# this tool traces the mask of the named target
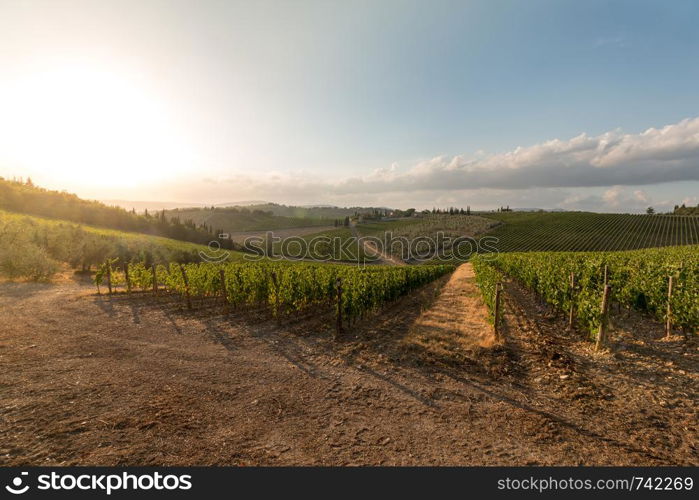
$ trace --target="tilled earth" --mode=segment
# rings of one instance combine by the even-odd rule
[[[281,325],[261,310],[232,311],[215,301],[195,302],[195,312],[184,311],[176,297],[141,295],[96,296],[91,286],[77,276],[54,284],[0,283],[0,465],[380,465],[699,465],[697,445],[698,354],[696,340],[662,339],[662,326],[635,316],[615,323],[611,350],[597,354],[581,332],[566,332],[564,320],[553,315],[514,283],[507,284],[505,298],[506,343],[449,341],[450,331],[420,319],[439,309],[439,290],[448,282],[471,297],[473,283],[445,278],[353,325],[339,341],[332,341],[332,313],[322,312],[284,319]],[[434,325],[434,342],[424,324]]]

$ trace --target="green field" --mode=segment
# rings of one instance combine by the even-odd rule
[[[369,220],[358,223],[356,227],[359,233],[363,236],[371,236],[382,237],[384,233],[389,231],[395,234],[397,234],[410,228],[417,226],[421,219],[417,218],[412,218],[408,219],[382,220],[373,221]]]
[[[430,214],[417,217],[388,221],[370,222],[358,224],[357,228],[362,235],[380,236],[386,231],[390,231],[396,237],[406,237],[410,239],[426,236],[430,237],[441,231],[447,235],[454,237],[468,235],[472,236],[482,234],[497,223],[489,219],[473,215],[465,215]]]
[[[497,238],[498,242],[488,244],[501,252],[562,251],[614,251],[699,244],[699,216],[608,214],[581,212],[508,212],[504,213],[483,213],[478,216],[448,215],[428,216],[412,219],[359,224],[357,228],[362,235],[381,237],[387,231],[393,232],[394,237],[404,236],[410,239],[428,236],[435,238],[439,231],[450,237],[478,235]],[[444,248],[446,254],[450,249]]]
[[[480,214],[502,223],[486,234],[500,239],[496,246],[499,252],[558,251],[607,251],[628,250],[657,247],[699,244],[699,216],[608,214],[577,212],[543,213],[537,212],[511,212],[513,213]]]
[[[386,233],[390,232],[393,240],[405,239],[414,249],[417,242],[426,238],[437,240],[438,233],[445,237],[454,239],[465,236],[476,237],[487,232],[492,227],[499,223],[493,220],[473,215],[465,215],[430,214],[419,217],[384,221],[362,223],[357,225],[358,232],[363,236],[377,237],[383,241]],[[405,245],[397,241],[389,248],[384,248],[386,252],[407,262],[413,262],[407,258]],[[451,248],[447,245],[441,247],[440,254],[444,255],[449,253]]]
[[[273,215],[291,218],[314,219],[326,219],[330,220],[339,219],[343,219],[347,216],[353,216],[359,214],[370,214],[375,210],[371,207],[348,207],[326,206],[291,206],[274,203],[258,203],[249,205],[232,205],[224,208],[232,208],[245,209],[251,211],[258,211],[267,212]]]
[[[356,225],[357,234],[383,239],[385,234],[390,232],[394,239],[404,237],[411,241],[427,237],[436,241],[439,232],[448,237],[471,236],[479,240],[487,236],[487,248],[481,248],[481,253],[485,251],[512,252],[553,251],[615,251],[674,246],[699,245],[699,216],[610,214],[602,214],[583,212],[510,212],[505,213],[485,213],[470,216],[460,215],[429,215],[407,219],[362,222]],[[351,231],[342,229],[304,236],[306,242],[318,235],[339,237],[342,241],[353,238]],[[367,257],[361,252],[357,253],[356,244],[339,256],[335,255],[335,260],[352,261]],[[464,257],[450,259],[451,250],[448,244],[441,247],[440,262],[463,260]],[[397,245],[387,251],[395,256],[400,256],[401,247]]]
[[[191,221],[197,226],[205,225],[217,231],[229,232],[256,231],[316,226],[332,226],[336,220],[331,218],[305,217],[292,217],[275,215],[257,210],[251,210],[243,207],[239,208],[189,208],[169,210],[165,212],[168,218],[178,218],[182,221]]]
[[[295,238],[302,241],[306,250],[301,258],[337,262],[370,262],[375,259],[367,254],[359,246],[350,228],[342,227],[341,228],[310,234]],[[299,259],[299,245],[288,240],[285,244],[277,243],[274,247],[274,255],[282,255],[294,259]],[[327,238],[327,242],[321,241]]]

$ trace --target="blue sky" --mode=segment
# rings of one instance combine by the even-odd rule
[[[9,111],[0,116],[0,176],[32,175],[37,182],[90,197],[213,202],[259,199],[291,203],[383,204],[403,207],[463,204],[489,208],[502,204],[636,212],[651,203],[665,209],[677,202],[699,203],[699,63],[699,2],[504,1],[418,2],[403,1],[345,2],[186,2],[182,1],[44,2],[0,0],[0,105]],[[614,161],[599,158],[600,142],[615,144]],[[583,160],[570,140],[585,133]],[[519,146],[529,157],[511,160]],[[650,127],[666,132],[640,136]],[[620,150],[639,153],[621,158]],[[528,179],[526,183],[507,182],[512,178]]]

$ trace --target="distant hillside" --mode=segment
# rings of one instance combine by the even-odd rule
[[[172,262],[191,262],[201,260],[200,252],[209,252],[208,248],[197,244],[160,237],[102,228],[55,219],[0,211],[0,277],[15,279],[22,278],[44,281],[66,266],[85,271],[99,267],[108,259],[116,259],[116,265],[121,266],[128,262],[142,262],[147,266]],[[228,259],[241,259],[243,254],[236,252],[228,252]]]
[[[218,203],[213,206],[217,207],[248,207],[254,205],[265,205],[269,202],[262,200],[245,200],[243,201],[230,202],[222,203]]]
[[[218,228],[200,225],[181,218],[166,217],[164,212],[140,215],[133,211],[128,211],[120,207],[108,206],[100,202],[81,199],[74,194],[44,189],[36,186],[29,180],[25,182],[7,180],[0,177],[0,209],[20,213],[48,217],[112,229],[137,232],[197,243],[207,243],[214,239]],[[230,248],[230,241],[222,240],[221,245],[226,248]]]
[[[683,204],[680,206],[676,205],[674,208],[673,215],[699,215],[699,205],[695,207],[690,206],[688,207]]]
[[[152,212],[177,208],[205,207],[205,204],[201,203],[189,203],[161,201],[138,201],[114,199],[105,199],[100,201],[109,206],[117,206],[125,209],[130,212],[133,209],[140,213],[144,212],[146,210]]]
[[[250,204],[246,203],[245,205],[227,205],[231,208],[244,208],[253,211],[267,212],[276,216],[303,218],[318,218],[333,219],[362,214],[369,214],[374,212],[375,207],[348,207],[326,206],[289,206],[281,204],[271,203],[264,203]],[[215,206],[222,207],[222,203]],[[380,208],[384,211],[388,209]]]
[[[190,221],[199,226],[203,225],[220,229],[223,233],[230,233],[244,231],[259,231],[314,226],[334,226],[337,219],[331,218],[285,216],[276,215],[271,211],[265,211],[252,207],[234,207],[222,208],[216,207],[175,209],[164,212],[168,218],[177,218]]]
[[[489,245],[500,252],[521,251],[610,251],[681,245],[692,245],[699,244],[699,217],[692,217],[669,215],[613,214],[603,214],[584,212],[504,212],[500,213],[481,214],[482,217],[494,219],[502,223],[486,235],[498,237],[499,243]]]

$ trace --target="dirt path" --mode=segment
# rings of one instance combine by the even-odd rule
[[[356,227],[356,223],[352,223],[350,227],[353,237],[359,241],[362,245],[364,253],[372,258],[377,259],[372,263],[387,265],[391,265],[402,266],[407,265],[404,261],[386,252],[379,248],[372,242],[362,238]]]
[[[470,465],[697,464],[697,347],[649,339],[622,352],[622,358],[590,355],[584,341],[559,331],[557,320],[544,320],[532,299],[512,288],[506,312],[507,347],[481,348],[485,333],[465,338],[460,325],[453,324],[448,315],[470,307],[468,267],[355,324],[339,344],[331,341],[332,314],[321,311],[288,321],[280,328],[266,313],[226,311],[213,303],[189,313],[168,297],[95,296],[91,285],[69,281],[56,285],[0,283],[0,465],[101,464],[165,465],[184,464],[319,464]],[[478,325],[478,312],[464,314]]]
[[[495,342],[493,330],[487,319],[488,312],[475,282],[475,275],[471,263],[465,263],[458,267],[443,288],[434,303],[420,315],[411,327],[407,338],[409,342],[448,354],[493,346]]]

